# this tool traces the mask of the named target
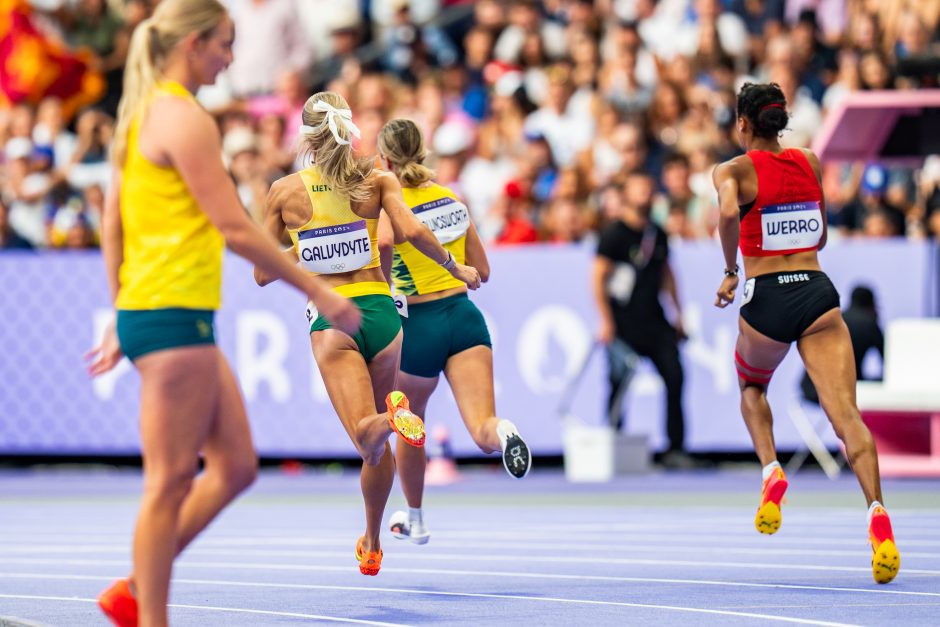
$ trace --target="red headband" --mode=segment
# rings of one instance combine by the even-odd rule
[[[764,106],[760,109],[761,112],[765,110],[770,108],[774,108],[785,109],[784,105],[776,103],[772,103]]]

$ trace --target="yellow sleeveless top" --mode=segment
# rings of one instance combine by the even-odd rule
[[[138,139],[141,121],[149,101],[132,121],[128,132],[127,155],[122,171],[120,199],[124,246],[122,264],[120,268],[120,287],[116,302],[117,309],[133,310],[175,308],[214,310],[219,308],[221,299],[221,281],[224,238],[200,208],[176,168],[157,165],[148,160],[139,150]],[[179,83],[167,81],[155,87],[150,100],[162,93],[193,100],[193,96]]]
[[[457,262],[463,264],[466,259],[466,234],[470,224],[470,216],[466,205],[459,201],[450,189],[435,183],[428,187],[418,188],[403,188],[403,197],[418,219],[429,227],[439,241],[454,257]],[[392,269],[392,278],[397,291],[405,295],[420,295],[438,292],[465,285],[462,281],[456,279],[443,267],[417,250],[410,242],[395,245]]]
[[[352,211],[349,198],[333,192],[329,184],[325,181],[317,167],[314,165],[298,172],[303,182],[313,209],[311,219],[300,228],[287,228],[301,266],[311,274],[338,274],[356,270],[380,267],[380,257],[377,242],[377,230],[378,220],[362,218]],[[348,297],[376,294],[391,294],[386,282],[360,282],[334,287],[335,291]]]

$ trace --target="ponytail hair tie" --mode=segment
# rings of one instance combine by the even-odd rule
[[[768,109],[773,108],[778,108],[782,110],[786,109],[785,108],[784,105],[777,103],[772,103],[761,107],[759,111],[762,112]]]
[[[314,135],[320,131],[324,125],[327,125],[336,142],[341,145],[350,145],[351,141],[342,137],[338,127],[342,126],[351,135],[357,138],[361,137],[360,129],[352,122],[352,112],[348,109],[338,109],[321,100],[317,102],[313,107],[313,111],[325,113],[325,119],[320,125],[315,127],[307,125],[302,125],[300,129],[300,134],[306,136]]]

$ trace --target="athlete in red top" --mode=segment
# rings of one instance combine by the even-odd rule
[[[826,218],[818,158],[807,149],[783,149],[777,139],[788,123],[784,94],[776,84],[744,84],[737,98],[737,126],[746,154],[718,165],[713,176],[721,211],[719,230],[726,265],[725,276],[717,293],[716,306],[723,308],[732,303],[738,283],[737,249],[740,245],[746,277],[735,356],[741,394],[741,411],[764,470],[762,496],[755,522],[758,531],[772,535],[781,524],[780,503],[788,484],[776,456],[771,410],[765,393],[773,373],[794,341],[819,395],[820,402],[835,431],[844,444],[848,461],[856,474],[869,505],[869,533],[873,551],[873,576],[878,583],[887,583],[897,575],[900,561],[889,519],[882,502],[877,455],[874,442],[857,409],[855,367],[850,337],[839,308],[839,295],[818,264],[817,252],[826,244]]]

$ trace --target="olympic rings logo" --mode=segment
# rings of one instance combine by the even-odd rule
[[[346,265],[345,263],[336,263],[338,264],[333,264],[330,266],[331,270],[336,271],[341,271],[345,269]]]

